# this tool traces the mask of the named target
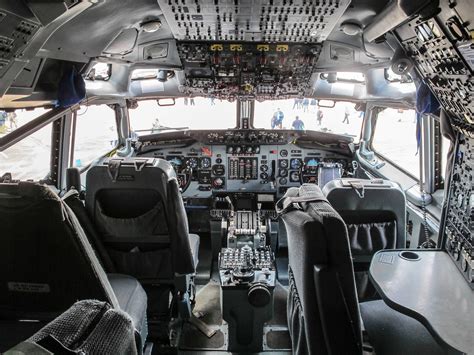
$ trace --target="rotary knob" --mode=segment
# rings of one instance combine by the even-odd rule
[[[272,295],[269,289],[265,284],[261,283],[257,283],[252,285],[249,289],[248,294],[248,300],[251,305],[258,308],[264,307],[270,303]]]
[[[222,178],[215,178],[212,183],[212,184],[215,188],[219,188],[223,186],[224,184],[224,182]]]

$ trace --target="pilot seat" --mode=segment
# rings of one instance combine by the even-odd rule
[[[115,274],[105,274],[76,217],[69,207],[48,186],[30,182],[18,183],[0,183],[0,225],[2,229],[1,237],[0,259],[2,263],[0,270],[0,352],[4,351],[27,338],[70,307],[78,300],[94,299],[107,302],[115,309],[119,309],[127,313],[133,323],[138,354],[142,353],[148,333],[147,320],[147,295],[136,279],[130,276]]]
[[[106,158],[98,162],[87,171],[85,206],[92,223],[97,231],[104,250],[117,272],[134,276],[143,284],[150,298],[155,300],[148,305],[150,313],[158,315],[169,314],[170,307],[168,294],[172,292],[181,316],[185,318],[190,317],[190,304],[189,300],[192,281],[198,262],[199,236],[188,233],[188,221],[175,172],[171,165],[166,160],[151,158]]]

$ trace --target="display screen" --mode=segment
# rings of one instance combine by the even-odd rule
[[[235,200],[236,206],[234,207],[238,210],[252,210],[253,205],[252,203],[252,199],[248,199],[238,198]]]
[[[305,161],[305,166],[308,167],[317,167],[319,163],[317,159],[313,158],[306,158]]]
[[[274,195],[270,194],[258,194],[257,197],[257,201],[260,202],[273,202],[274,200]]]
[[[183,164],[183,159],[179,156],[167,156],[166,159],[173,167],[181,167]]]

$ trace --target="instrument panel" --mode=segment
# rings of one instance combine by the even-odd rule
[[[175,168],[184,197],[205,198],[211,197],[213,192],[272,192],[281,197],[289,187],[299,186],[303,183],[317,183],[321,184],[330,179],[346,176],[352,172],[351,159],[347,154],[337,153],[332,149],[318,149],[301,146],[292,134],[278,133],[271,140],[267,139],[260,140],[257,132],[251,130],[244,134],[235,130],[235,135],[229,138],[229,134],[222,134],[214,132],[201,136],[199,140],[194,140],[180,146],[177,139],[169,140],[175,144],[163,144],[159,140],[155,142],[144,141],[136,155],[166,159]]]

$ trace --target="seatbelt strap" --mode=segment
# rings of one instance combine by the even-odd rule
[[[194,326],[202,333],[207,337],[210,338],[216,334],[217,330],[212,328],[200,319],[193,314],[190,315],[192,316],[188,319],[189,323],[190,323]]]
[[[320,195],[316,194],[309,194],[306,196],[284,197],[278,201],[276,206],[276,210],[278,214],[282,214],[287,212],[291,210],[303,210],[301,203],[314,202],[329,202],[326,198]]]
[[[120,168],[122,160],[120,159],[110,159],[108,162],[108,172],[109,176],[113,182],[116,182],[118,178],[120,172]]]

